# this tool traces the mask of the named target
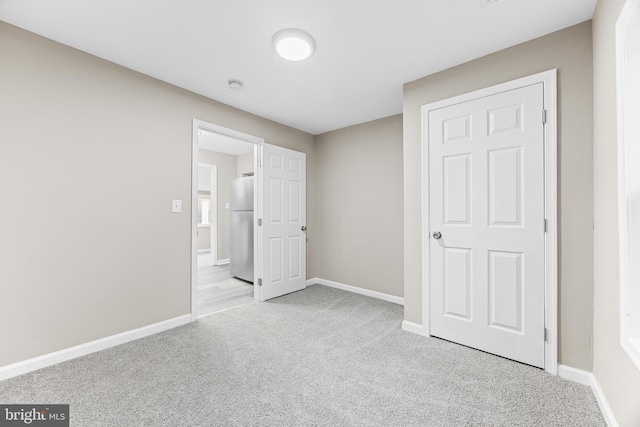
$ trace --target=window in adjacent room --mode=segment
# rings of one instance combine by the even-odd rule
[[[622,10],[616,26],[618,120],[618,163],[620,264],[621,344],[640,370],[640,167],[640,115],[640,1],[627,0]]]
[[[211,202],[209,196],[198,195],[198,227],[207,226],[211,226]]]

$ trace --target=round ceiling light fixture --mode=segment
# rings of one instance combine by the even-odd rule
[[[303,30],[292,28],[286,28],[275,33],[272,39],[273,48],[279,56],[287,60],[297,62],[310,58],[315,53],[315,41],[312,36]]]

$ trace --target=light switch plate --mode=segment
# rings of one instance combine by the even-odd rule
[[[230,208],[229,203],[230,202],[226,202],[225,205],[225,209],[229,209]]]
[[[175,213],[181,213],[181,200],[174,200],[176,199],[172,200],[172,212]]]

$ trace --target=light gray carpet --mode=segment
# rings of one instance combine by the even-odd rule
[[[588,387],[554,377],[540,370],[438,339],[421,337],[401,330],[402,306],[316,285],[302,291],[265,303],[255,302],[209,316],[189,325],[12,379],[0,383],[0,403],[69,403],[73,426],[304,426],[319,425],[344,426],[606,426],[594,398]]]

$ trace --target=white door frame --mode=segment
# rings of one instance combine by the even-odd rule
[[[430,111],[534,84],[543,83],[543,104],[546,111],[546,122],[544,130],[545,208],[545,218],[547,222],[547,231],[545,238],[545,324],[546,331],[545,352],[545,371],[557,376],[557,309],[557,284],[557,164],[557,70],[553,69],[544,72],[428,104],[422,106],[422,168],[421,183],[423,188],[422,209],[422,328],[422,335],[430,336],[429,297],[429,273],[430,269],[429,262],[430,257],[429,248],[429,186],[427,182],[429,175],[429,127],[428,116]]]
[[[199,136],[198,131],[202,130],[215,133],[234,138],[255,144],[254,151],[254,170],[257,171],[257,155],[259,147],[264,143],[264,139],[197,119],[193,119],[192,130],[192,160],[191,173],[192,192],[191,209],[192,213],[191,222],[191,321],[197,320],[197,227],[198,167],[199,150],[198,142]],[[258,265],[260,253],[254,237],[254,264]],[[254,206],[258,206],[259,194],[258,188],[260,187],[256,181],[256,191],[254,191]],[[254,230],[257,230],[257,215],[254,214]],[[257,283],[257,271],[259,270],[254,268],[254,283]],[[255,294],[255,285],[254,287],[254,298]]]

